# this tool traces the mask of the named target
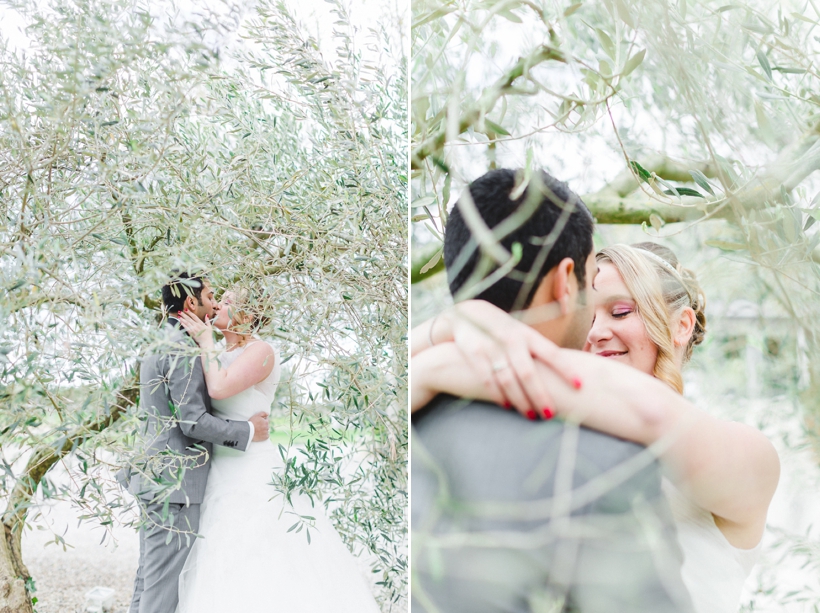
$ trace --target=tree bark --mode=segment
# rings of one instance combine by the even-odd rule
[[[33,613],[31,598],[26,589],[26,583],[30,576],[22,557],[21,542],[22,534],[28,512],[39,484],[48,472],[55,464],[90,438],[113,424],[137,401],[139,389],[135,379],[126,384],[117,394],[118,403],[110,408],[109,413],[95,418],[68,432],[62,445],[57,447],[44,444],[34,450],[23,473],[17,481],[9,497],[7,508],[2,517],[3,539],[0,545],[0,613]]]
[[[736,219],[750,211],[764,207],[768,203],[777,203],[783,200],[783,191],[789,193],[812,173],[820,168],[820,121],[798,139],[781,151],[764,172],[737,190],[720,209],[708,211],[709,206],[706,200],[692,196],[684,196],[677,202],[664,203],[651,199],[641,192],[637,177],[629,168],[625,169],[600,191],[581,197],[599,224],[636,224],[649,223],[652,215],[656,215],[665,223],[693,221],[706,216],[713,218]],[[698,170],[708,177],[721,177],[722,170],[707,162],[687,164],[678,162],[660,154],[643,161],[644,169],[667,181],[692,182],[689,170]],[[430,260],[437,250],[426,246],[420,248],[413,254],[411,268],[411,282],[416,283],[437,273],[444,268],[441,260],[422,274],[421,270]],[[820,261],[820,247],[811,255],[815,261]],[[730,180],[724,176],[722,182],[730,185]]]
[[[22,560],[20,545],[22,530],[13,531],[10,527],[3,524],[3,537],[0,543],[0,613],[33,613],[31,598],[26,588],[26,582],[30,576]]]

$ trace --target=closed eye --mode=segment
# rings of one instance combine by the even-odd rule
[[[618,319],[626,317],[628,315],[634,311],[630,310],[619,310],[617,311],[613,311],[612,313],[612,317]]]

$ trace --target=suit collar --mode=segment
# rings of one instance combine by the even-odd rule
[[[188,332],[182,326],[178,319],[173,315],[169,315],[164,325],[169,326],[181,332],[186,336],[189,336]]]

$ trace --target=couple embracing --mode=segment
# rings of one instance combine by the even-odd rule
[[[378,613],[378,608],[354,560],[326,516],[305,497],[295,496],[285,502],[270,485],[274,472],[284,470],[284,460],[270,441],[268,417],[280,375],[280,359],[273,345],[257,336],[265,318],[247,288],[225,293],[218,303],[208,279],[182,272],[162,288],[163,305],[169,314],[158,349],[142,359],[140,370],[140,412],[145,421],[145,446],[119,478],[138,499],[141,512],[140,556],[130,613],[222,613],[228,611],[286,611],[293,613],[333,611]],[[308,522],[311,538],[306,540],[304,532],[288,531],[295,521]],[[225,347],[216,348],[213,337],[214,327],[224,336]]]
[[[413,435],[412,463],[413,613],[531,611],[732,613],[737,611],[744,582],[759,556],[768,508],[779,480],[779,459],[771,443],[755,428],[709,416],[683,397],[682,368],[706,333],[705,298],[693,273],[680,265],[672,251],[654,243],[611,246],[593,253],[593,217],[577,195],[545,172],[535,173],[523,191],[520,176],[509,170],[493,170],[472,183],[448,218],[444,248],[449,284],[457,304],[411,331]],[[479,250],[477,215],[513,256],[510,270],[496,269]]]

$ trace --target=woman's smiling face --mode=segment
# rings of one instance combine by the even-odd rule
[[[637,307],[616,267],[609,262],[601,262],[594,283],[595,308],[593,324],[588,335],[584,350],[600,356],[621,361],[652,376],[658,355],[657,347],[648,336],[643,320],[637,311]]]

